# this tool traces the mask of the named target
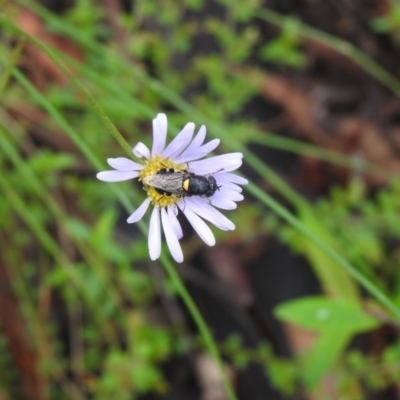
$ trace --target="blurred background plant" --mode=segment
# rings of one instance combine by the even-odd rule
[[[221,0],[149,1],[76,0],[54,1],[1,1],[0,84],[0,194],[0,399],[273,399],[396,399],[399,395],[400,354],[399,327],[400,305],[400,183],[400,113],[398,69],[398,3],[389,0],[372,2]],[[165,255],[159,263],[149,262],[145,224],[126,225],[126,218],[141,203],[145,192],[130,182],[108,185],[95,179],[106,158],[126,155],[111,134],[111,121],[129,144],[151,143],[151,120],[160,111],[168,114],[170,138],[188,121],[207,125],[208,136],[222,138],[218,152],[243,151],[245,162],[241,172],[250,179],[245,201],[227,215],[238,227],[233,233],[216,231],[217,247],[208,249],[183,221],[185,236],[182,240],[186,262],[175,269]],[[229,381],[220,376],[214,344],[224,361]]]

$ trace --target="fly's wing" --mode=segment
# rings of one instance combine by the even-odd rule
[[[180,195],[184,193],[182,187],[184,174],[179,172],[175,173],[157,174],[151,175],[144,178],[143,181],[146,185],[151,186],[157,189],[173,194]]]

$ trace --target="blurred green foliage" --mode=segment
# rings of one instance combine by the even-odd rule
[[[371,26],[374,31],[381,34],[389,34],[392,38],[396,44],[400,43],[400,5],[398,1],[394,0],[389,0],[384,10],[386,10],[385,14],[371,21]]]
[[[380,190],[373,199],[369,198],[364,183],[358,178],[349,183],[349,187],[343,188],[337,187],[333,189],[329,198],[322,199],[315,204],[313,210],[317,219],[324,221],[324,224],[335,238],[348,260],[373,281],[380,285],[386,293],[390,293],[393,300],[399,305],[399,248],[397,241],[400,231],[397,221],[400,211],[400,185],[398,181],[393,181],[389,187]],[[280,237],[296,252],[303,254],[302,238],[297,232],[288,226],[282,226],[279,230]]]
[[[261,50],[261,55],[263,59],[270,61],[274,61],[293,67],[298,67],[296,68],[304,67],[307,61],[305,54],[298,48],[301,43],[301,38],[299,34],[299,22],[297,19],[288,17],[285,21],[280,34],[277,38],[263,46]]]
[[[132,226],[125,228],[126,212],[121,210],[117,198],[122,192],[128,201],[138,205],[144,195],[139,186],[121,182],[117,190],[93,177],[106,158],[121,155],[121,150],[93,110],[93,106],[83,101],[73,82],[46,82],[45,88],[39,88],[16,73],[7,82],[7,88],[2,94],[0,116],[0,163],[3,173],[0,177],[0,217],[2,258],[26,328],[26,339],[37,354],[48,398],[131,399],[148,392],[165,393],[169,390],[162,368],[166,361],[189,351],[193,343],[183,321],[172,318],[164,326],[150,317],[160,298],[174,304],[176,295],[164,273],[157,274],[149,267],[146,238]],[[230,126],[224,123],[235,118],[258,91],[259,73],[247,70],[245,76],[239,68],[257,55],[263,60],[295,68],[305,68],[308,59],[302,49],[301,24],[296,18],[289,17],[268,43],[261,43],[259,25],[250,23],[261,1],[218,1],[219,12],[212,16],[204,12],[205,2],[201,0],[169,1],[135,1],[132,10],[121,15],[119,22],[126,40],[118,41],[106,20],[107,14],[97,1],[78,0],[62,15],[55,15],[41,8],[34,2],[18,0],[1,11],[10,18],[16,17],[16,4],[23,4],[42,17],[47,30],[70,39],[78,51],[78,59],[73,59],[55,49],[57,56],[67,63],[129,142],[151,143],[150,119],[160,110],[171,110],[168,116],[174,134],[187,120],[187,114],[196,109],[192,120],[221,121],[212,134],[220,131],[227,141],[221,143],[221,151],[228,150],[231,142],[246,146],[257,128],[253,120],[240,119]],[[362,181],[356,180],[345,188],[334,189],[330,197],[319,201],[313,207],[313,214],[334,238],[346,259],[400,306],[399,229],[400,186],[397,182],[370,199]],[[345,348],[356,333],[375,327],[375,318],[373,324],[362,329],[348,328],[339,346],[331,352],[330,362],[320,372],[333,371],[340,379],[340,392],[361,399],[364,384],[372,388],[385,387],[398,380],[400,368],[398,364],[399,346],[397,341],[378,355],[365,355]],[[312,351],[293,360],[277,357],[268,342],[256,349],[245,349],[239,337],[233,336],[218,347],[239,369],[253,362],[261,363],[273,385],[288,396],[294,396],[302,385],[311,385],[302,372],[307,356],[314,357],[314,368],[327,354]],[[245,240],[276,232],[289,247],[314,262],[312,252],[305,252],[304,237],[259,205],[243,206],[229,217],[241,228],[231,235],[216,232],[219,241]],[[17,398],[16,367],[12,368],[5,337],[0,336],[0,397],[3,392],[10,398]],[[1,75],[6,74],[17,37],[7,31],[0,46]],[[386,19],[374,21],[376,31],[395,34],[397,10],[395,6]],[[285,319],[304,327],[312,320],[306,310],[296,310],[297,321],[286,315]],[[202,53],[195,50],[199,39],[207,40],[209,48]],[[28,75],[34,67],[19,68]],[[365,315],[358,306],[355,316]],[[28,118],[31,109],[38,120]]]

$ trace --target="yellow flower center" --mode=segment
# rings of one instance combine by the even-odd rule
[[[147,177],[155,174],[162,169],[169,168],[176,170],[183,171],[187,170],[185,164],[178,164],[174,163],[168,159],[163,157],[159,155],[156,155],[145,162],[143,169],[139,173],[138,179],[143,182],[144,186],[144,190],[146,190],[148,196],[151,200],[152,204],[156,207],[160,208],[164,208],[168,206],[176,204],[181,198],[181,196],[175,195],[166,195],[158,193],[154,187],[147,185],[142,180]]]

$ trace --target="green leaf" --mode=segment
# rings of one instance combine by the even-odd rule
[[[337,332],[333,331],[325,331],[318,339],[310,354],[308,354],[302,369],[303,373],[302,372],[303,381],[307,387],[314,387],[320,380],[329,370],[340,355],[343,352],[350,341],[351,335],[345,331],[339,331]]]
[[[377,319],[365,313],[359,305],[353,301],[342,299],[330,299],[319,296],[315,296],[292,301],[279,305],[275,310],[275,315],[281,319],[295,324],[300,326],[321,332],[335,332],[333,333],[343,332],[347,334],[353,334],[370,330],[376,328],[380,323]]]
[[[329,370],[340,355],[345,349],[354,334],[376,328],[380,323],[378,320],[365,313],[363,309],[355,302],[344,299],[330,299],[319,296],[315,296],[292,301],[279,306],[274,310],[277,317],[284,320],[306,328],[318,331],[320,335],[311,351],[304,360],[303,373],[303,380],[307,387],[315,386],[319,381]]]

